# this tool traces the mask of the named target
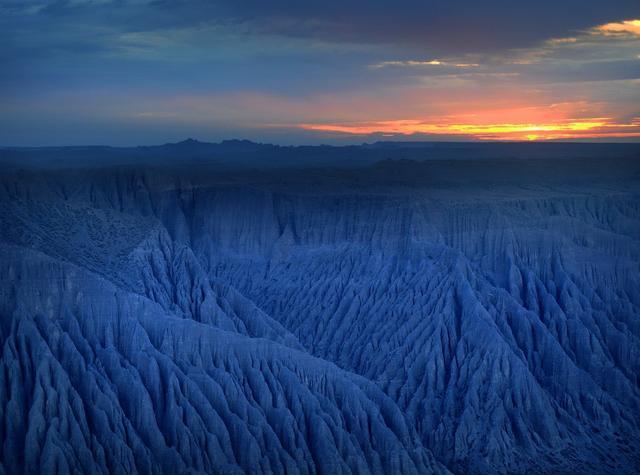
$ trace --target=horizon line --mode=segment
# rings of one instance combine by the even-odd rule
[[[338,144],[324,143],[288,144],[256,141],[251,139],[241,138],[230,138],[217,141],[205,141],[190,137],[174,142],[169,141],[162,143],[122,145],[112,145],[104,143],[56,145],[0,145],[0,150],[31,149],[59,149],[82,148],[107,148],[120,149],[160,147],[193,144],[218,146],[231,143],[242,143],[260,146],[269,146],[285,148],[312,147],[326,147],[339,148],[372,146],[378,144],[394,144],[415,146],[422,144],[436,145],[441,144],[467,144],[471,145],[510,144],[557,144],[576,145],[580,144],[607,145],[619,145],[624,144],[629,145],[640,144],[640,139],[630,140],[626,139],[616,140],[609,140],[595,138],[547,140],[473,140],[378,140],[367,142]]]

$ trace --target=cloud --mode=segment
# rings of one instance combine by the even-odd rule
[[[15,15],[21,13],[37,18],[37,23],[50,28],[75,22],[103,26],[112,25],[117,29],[136,32],[170,28],[190,28],[205,25],[228,26],[258,35],[277,35],[343,43],[385,44],[402,45],[442,52],[498,51],[507,48],[527,47],[550,38],[567,37],[598,24],[615,24],[625,18],[640,18],[640,3],[636,0],[619,0],[612,2],[597,0],[541,0],[526,3],[509,0],[461,0],[455,1],[433,0],[398,0],[392,3],[382,0],[365,0],[310,2],[291,0],[220,0],[213,2],[206,0],[74,0],[32,1],[0,0],[0,9]]]
[[[603,34],[608,35],[629,35],[640,36],[640,20],[628,20],[620,22],[614,22],[601,25],[593,29],[594,32]]]
[[[377,69],[388,67],[414,67],[437,66],[445,66],[457,68],[471,68],[480,66],[476,63],[470,63],[452,62],[435,59],[433,60],[416,60],[394,61],[385,61],[372,64],[371,67]]]
[[[526,47],[549,38],[570,36],[575,32],[600,24],[640,17],[640,4],[635,0],[618,0],[614,2],[604,2],[600,0],[538,0],[534,2],[518,2],[510,0],[461,0],[455,1],[433,0],[398,0],[392,3],[384,0],[353,0],[349,1],[327,0],[323,2],[302,2],[294,0],[239,0],[214,2],[215,7],[201,0],[173,2],[165,1],[153,2],[162,11],[179,21],[193,21],[193,13],[198,12],[197,20],[221,22],[225,24],[242,24],[255,31],[298,37],[307,37],[342,42],[401,44],[445,52],[501,50],[505,48]]]

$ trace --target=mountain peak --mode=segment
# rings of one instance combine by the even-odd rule
[[[206,143],[198,140],[194,139],[190,137],[182,141],[176,143],[173,145],[202,145]]]

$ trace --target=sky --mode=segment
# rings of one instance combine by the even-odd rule
[[[240,138],[282,144],[339,144],[394,140],[563,140],[640,141],[640,0],[394,0],[326,0],[319,2],[293,0],[0,0],[0,145],[17,146],[109,144],[114,145],[158,144],[192,137],[206,141]]]

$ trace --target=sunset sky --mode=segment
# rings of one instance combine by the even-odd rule
[[[379,140],[640,140],[640,0],[593,0],[483,1],[461,0],[338,1],[178,0],[0,0],[0,145],[110,144],[115,145],[153,144],[193,137],[210,142],[234,137],[284,144],[319,143],[358,143]]]

